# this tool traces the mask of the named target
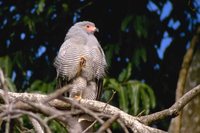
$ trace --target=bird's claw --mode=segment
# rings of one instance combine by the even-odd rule
[[[74,98],[75,100],[79,101],[83,98],[79,95],[75,95]]]

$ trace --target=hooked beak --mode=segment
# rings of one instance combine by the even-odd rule
[[[94,26],[92,26],[88,28],[87,31],[90,32],[94,33],[95,32],[99,32],[99,29]]]
[[[99,32],[99,29],[95,27],[95,31],[98,32]]]

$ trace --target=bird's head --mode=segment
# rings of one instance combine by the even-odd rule
[[[96,28],[94,23],[87,21],[80,21],[82,22],[78,22],[73,26],[77,26],[82,29],[89,34],[92,34],[97,31],[98,32],[99,31],[98,28]]]

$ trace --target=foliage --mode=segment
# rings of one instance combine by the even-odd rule
[[[67,132],[66,129],[61,126],[58,122],[54,121],[53,120],[50,124],[50,128],[53,133],[58,133],[62,132],[63,133]]]
[[[9,56],[4,56],[6,57],[1,57],[0,60],[1,68],[3,71],[4,73],[5,71],[5,83],[10,91],[16,91],[16,87],[14,83],[12,81],[10,77],[11,77],[13,67],[12,62]]]
[[[194,30],[199,21],[199,4],[198,0],[192,1],[176,1],[168,0],[164,1],[146,0],[137,1],[129,0],[122,1],[110,0],[93,1],[83,0],[73,1],[75,0],[44,1],[46,0],[27,1],[23,0],[19,1],[10,1],[0,0],[0,67],[4,70],[10,90],[19,92],[30,91],[48,93],[55,87],[55,82],[56,72],[52,65],[57,52],[64,39],[67,30],[74,22],[82,20],[89,20],[94,22],[101,31],[96,35],[102,45],[106,55],[109,66],[108,71],[108,77],[105,82],[106,90],[105,96],[107,100],[112,93],[111,88],[116,89],[117,93],[113,100],[113,104],[118,105],[123,109],[135,115],[136,115],[144,109],[147,114],[155,105],[155,96],[157,100],[155,111],[167,107],[174,102],[175,88],[182,59]],[[168,121],[163,124],[157,125],[166,129]],[[123,69],[129,64],[127,69]],[[134,70],[134,72],[129,71]]]
[[[119,99],[119,107],[124,111],[134,115],[137,115],[142,112],[142,113],[147,114],[149,113],[150,109],[155,108],[155,106],[156,102],[154,93],[151,87],[144,83],[140,81],[135,80],[131,80],[130,78],[132,71],[132,67],[130,62],[127,67],[128,68],[124,68],[123,71],[119,74],[118,79],[111,78],[107,78],[104,83],[104,88],[108,90],[115,90],[117,93],[118,94],[116,99]],[[109,94],[105,94],[105,99],[109,99],[110,95]]]
[[[34,92],[39,91],[41,93],[49,93],[54,91],[56,89],[54,88],[56,81],[55,83],[55,79],[54,82],[47,83],[43,81],[39,80],[35,80],[30,86],[28,89],[29,92]]]

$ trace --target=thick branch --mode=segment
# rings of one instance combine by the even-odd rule
[[[90,109],[101,112],[102,111],[106,114],[113,115],[119,114],[119,119],[121,119],[125,124],[127,126],[133,130],[133,132],[145,132],[158,133],[158,132],[162,133],[165,132],[158,129],[155,129],[147,126],[139,122],[137,118],[130,115],[113,106],[110,105],[102,102],[90,100],[82,99],[81,101],[80,99],[80,104]],[[31,102],[33,101],[37,103],[38,102],[42,102],[48,96],[39,94],[21,93],[16,93],[8,92],[9,101],[15,102],[17,101],[16,99],[23,100],[21,101],[27,100],[25,101]],[[55,99],[51,101],[50,100],[49,105],[53,106],[57,108],[62,108],[67,105],[67,108],[69,108],[69,104],[56,99]],[[25,109],[23,107],[30,109],[32,107],[27,105],[25,106],[21,104],[21,106],[17,106],[17,108]],[[0,90],[0,94],[1,98],[3,97],[4,93],[4,91],[2,90]],[[105,106],[106,104],[106,108],[104,108]],[[101,109],[105,109],[103,110]]]
[[[184,91],[186,80],[188,73],[190,65],[192,61],[193,56],[195,48],[195,47],[199,42],[200,27],[198,27],[197,30],[196,34],[193,37],[191,41],[190,46],[187,51],[185,55],[184,56],[180,72],[179,73],[179,77],[177,82],[176,93],[176,101],[177,101],[183,96],[184,92]],[[180,132],[181,124],[182,114],[180,111],[180,115],[173,120],[171,122],[170,128],[173,129],[174,133],[178,133]]]
[[[125,125],[132,129],[133,131],[138,132],[163,132],[161,131],[144,125],[141,123],[147,124],[171,116],[173,117],[177,115],[180,110],[196,96],[199,95],[200,91],[200,85],[199,85],[192,89],[188,92],[173,105],[168,109],[149,115],[140,117],[138,118],[130,115],[115,107],[105,103],[97,101],[82,99],[80,100],[80,104],[92,110],[104,113],[110,115],[114,115],[119,114],[119,119],[125,123]],[[47,97],[46,95],[25,93],[16,93],[8,92],[8,97],[10,102],[16,102],[16,101],[21,99],[22,101],[27,100],[25,101],[31,102],[33,101],[37,103],[40,102],[44,101]],[[50,100],[49,105],[58,108],[68,107],[66,109],[70,109],[70,103],[63,102],[59,100],[55,99],[51,101]],[[23,107],[25,107],[26,110],[28,106],[27,104],[26,106],[15,106],[16,108],[20,108],[23,109]],[[0,90],[0,94],[1,98],[2,98],[4,94],[4,90]],[[31,108],[30,106],[29,109]]]
[[[194,98],[198,95],[200,94],[200,85],[196,86],[196,87],[192,89],[188,92],[176,102],[168,109],[162,110],[164,111],[157,112],[153,114],[148,115],[140,117],[140,120],[142,123],[149,124],[153,122],[158,120],[163,119],[170,116],[174,117],[178,115],[178,114],[187,103],[188,103]]]
[[[16,93],[8,92],[9,97],[9,101],[11,102],[15,102],[16,104],[14,105],[18,108],[22,108],[26,110],[32,110],[32,107],[27,105],[28,104],[24,104],[20,101],[25,101],[34,103],[43,102],[45,101],[45,103],[48,98],[49,100],[49,96],[35,93],[36,94],[30,93]],[[71,109],[71,104],[69,103],[63,102],[59,100],[55,99],[47,103],[51,106],[61,109],[65,109],[67,110]],[[3,99],[5,90],[4,92],[1,88],[0,90],[0,97],[1,95],[0,99]]]

